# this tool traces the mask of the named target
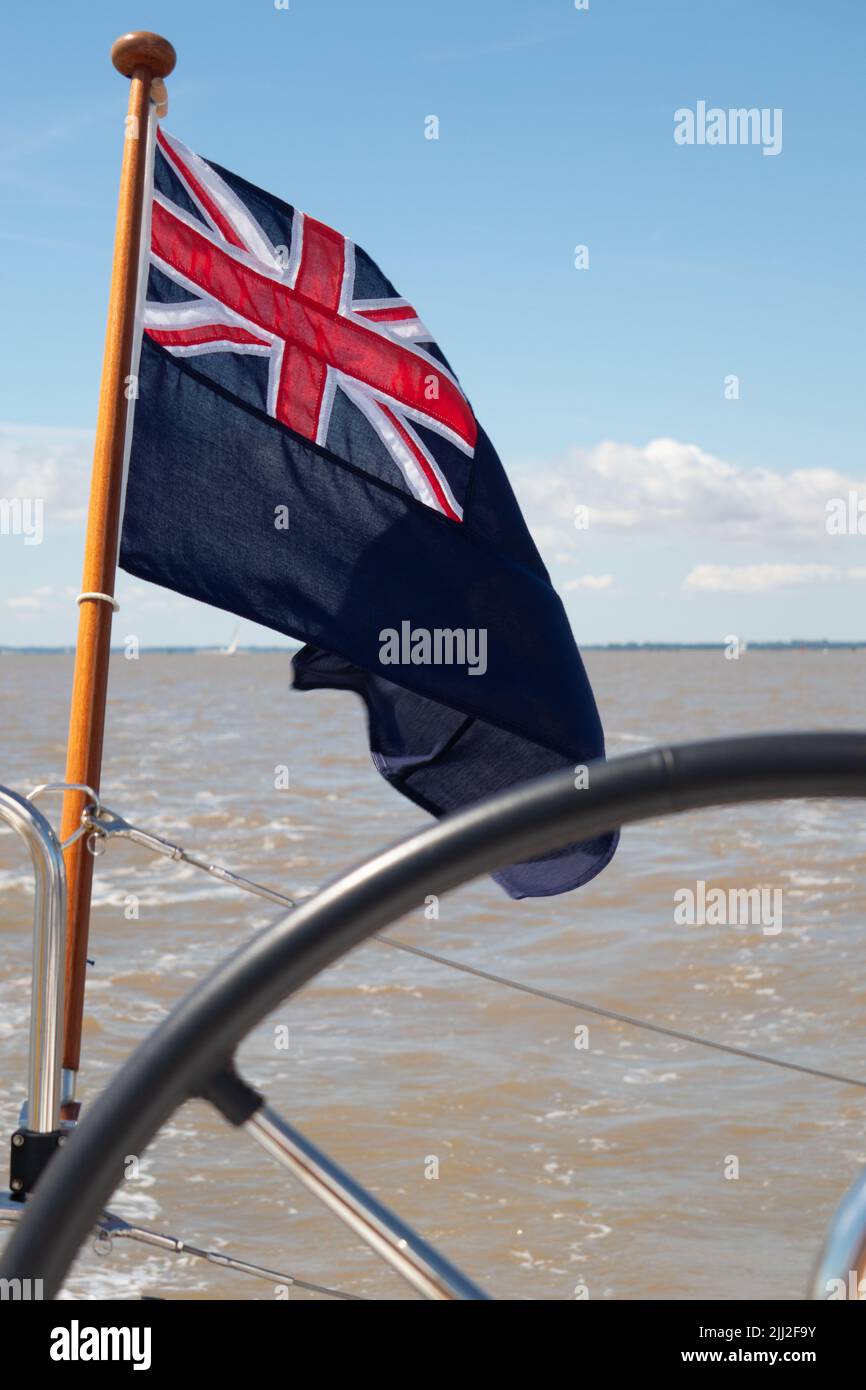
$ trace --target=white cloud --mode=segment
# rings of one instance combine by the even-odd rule
[[[640,533],[662,537],[691,534],[707,538],[783,545],[794,540],[826,542],[826,503],[855,489],[866,495],[866,480],[855,480],[832,468],[819,467],[784,473],[765,468],[748,469],[722,460],[695,445],[660,437],[642,447],[607,441],[589,450],[574,449],[554,464],[515,471],[514,483],[537,542],[542,550],[575,550],[585,532],[575,527],[576,508],[586,508],[590,533]]]
[[[33,610],[42,608],[42,602],[40,598],[34,594],[26,595],[14,596],[5,600],[5,606],[11,609],[29,609]]]
[[[192,601],[183,596],[157,586],[129,580],[119,573],[116,594],[121,610],[126,613],[128,619],[134,620],[147,616],[183,611]]]
[[[844,571],[826,564],[780,564],[766,563],[740,566],[705,564],[695,567],[684,580],[684,587],[687,591],[739,593],[760,593],[785,588],[840,582],[844,579],[855,581],[866,580],[866,569],[858,566]]]
[[[10,424],[0,424],[0,498],[42,498],[47,519],[53,525],[80,524],[86,516],[93,442],[93,434],[91,430]]]
[[[58,588],[53,585],[42,585],[35,588],[29,593],[10,596],[4,602],[4,606],[10,609],[27,610],[41,610],[54,607],[61,602],[67,603],[70,598],[74,597],[77,591],[70,586],[63,588]]]
[[[597,575],[588,574],[578,578],[570,579],[563,584],[562,588],[569,591],[578,590],[594,592],[610,591],[614,583],[614,578],[611,574]]]

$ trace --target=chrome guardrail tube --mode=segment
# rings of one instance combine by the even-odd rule
[[[866,1169],[848,1190],[834,1213],[815,1267],[810,1295],[815,1300],[866,1300]]]
[[[5,787],[0,787],[0,819],[20,835],[29,849],[33,866],[35,887],[30,1042],[27,1083],[27,1130],[41,1134],[53,1133],[60,1125],[60,1100],[66,910],[66,875],[61,846],[50,823],[30,801]]]

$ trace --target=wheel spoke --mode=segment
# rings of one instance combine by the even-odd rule
[[[424,1297],[436,1300],[475,1300],[488,1298],[485,1293],[418,1236],[412,1229],[369,1194],[346,1173],[271,1109],[263,1104],[242,1126],[255,1140]]]

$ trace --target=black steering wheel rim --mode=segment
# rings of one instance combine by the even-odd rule
[[[0,1278],[41,1278],[45,1298],[55,1297],[74,1258],[116,1188],[125,1154],[141,1153],[181,1103],[205,1093],[230,1065],[235,1049],[254,1025],[337,958],[421,903],[428,893],[443,894],[475,877],[517,861],[651,817],[746,802],[815,797],[866,797],[866,732],[754,735],[658,748],[589,766],[589,786],[577,788],[571,770],[524,785],[414,834],[339,878],[284,918],[257,934],[208,975],[135,1050],[48,1166],[3,1255]]]

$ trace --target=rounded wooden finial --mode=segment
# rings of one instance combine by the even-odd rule
[[[137,31],[122,35],[112,44],[111,57],[114,67],[127,77],[131,77],[137,68],[144,67],[156,78],[165,78],[173,71],[176,61],[176,53],[170,42],[160,35],[147,31]]]

